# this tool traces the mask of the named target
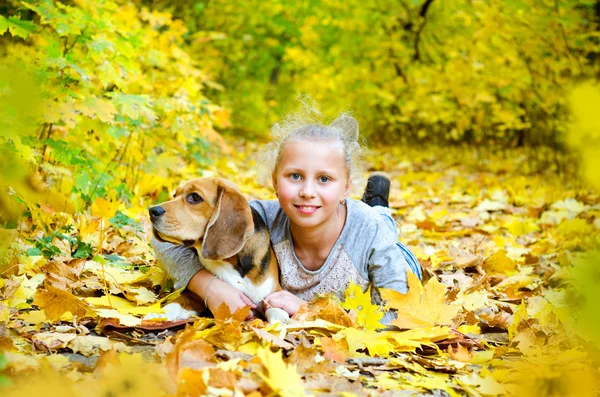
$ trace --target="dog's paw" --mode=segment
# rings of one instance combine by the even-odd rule
[[[163,307],[164,313],[150,313],[144,316],[143,320],[147,320],[161,318],[165,318],[169,321],[173,321],[184,320],[188,319],[193,316],[197,316],[199,314],[197,312],[190,310],[183,309],[179,303],[170,303]]]
[[[265,316],[267,320],[270,324],[272,324],[276,322],[284,323],[289,322],[290,318],[289,314],[285,311],[279,308],[275,308],[271,307],[265,311]]]

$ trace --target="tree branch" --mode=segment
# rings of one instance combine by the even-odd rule
[[[421,56],[419,48],[419,44],[421,39],[421,35],[423,30],[426,23],[426,16],[429,9],[434,0],[426,0],[422,6],[419,13],[419,18],[417,28],[415,32],[414,51],[414,55],[413,60],[417,61],[421,61]]]

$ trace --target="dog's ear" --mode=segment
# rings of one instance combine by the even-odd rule
[[[252,233],[254,229],[254,225],[252,217],[251,209],[243,195],[237,191],[219,183],[217,191],[217,201],[213,212],[209,220],[205,233],[201,253],[204,258],[211,260],[219,260],[231,257],[241,250],[246,241]]]

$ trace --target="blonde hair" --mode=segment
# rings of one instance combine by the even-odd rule
[[[321,140],[332,140],[340,142],[343,146],[344,158],[349,180],[356,180],[362,170],[363,147],[359,142],[359,126],[357,120],[348,113],[343,113],[327,126],[320,122],[322,116],[311,99],[301,99],[303,105],[301,111],[289,114],[285,119],[273,126],[271,130],[273,139],[264,149],[261,162],[263,169],[263,182],[270,181],[281,159],[283,148],[287,142],[294,140],[316,141]]]

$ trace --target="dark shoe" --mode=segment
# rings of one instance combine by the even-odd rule
[[[361,200],[372,207],[379,205],[380,206],[389,207],[388,203],[390,190],[390,179],[387,173],[381,172],[375,172],[370,175],[363,195]]]

